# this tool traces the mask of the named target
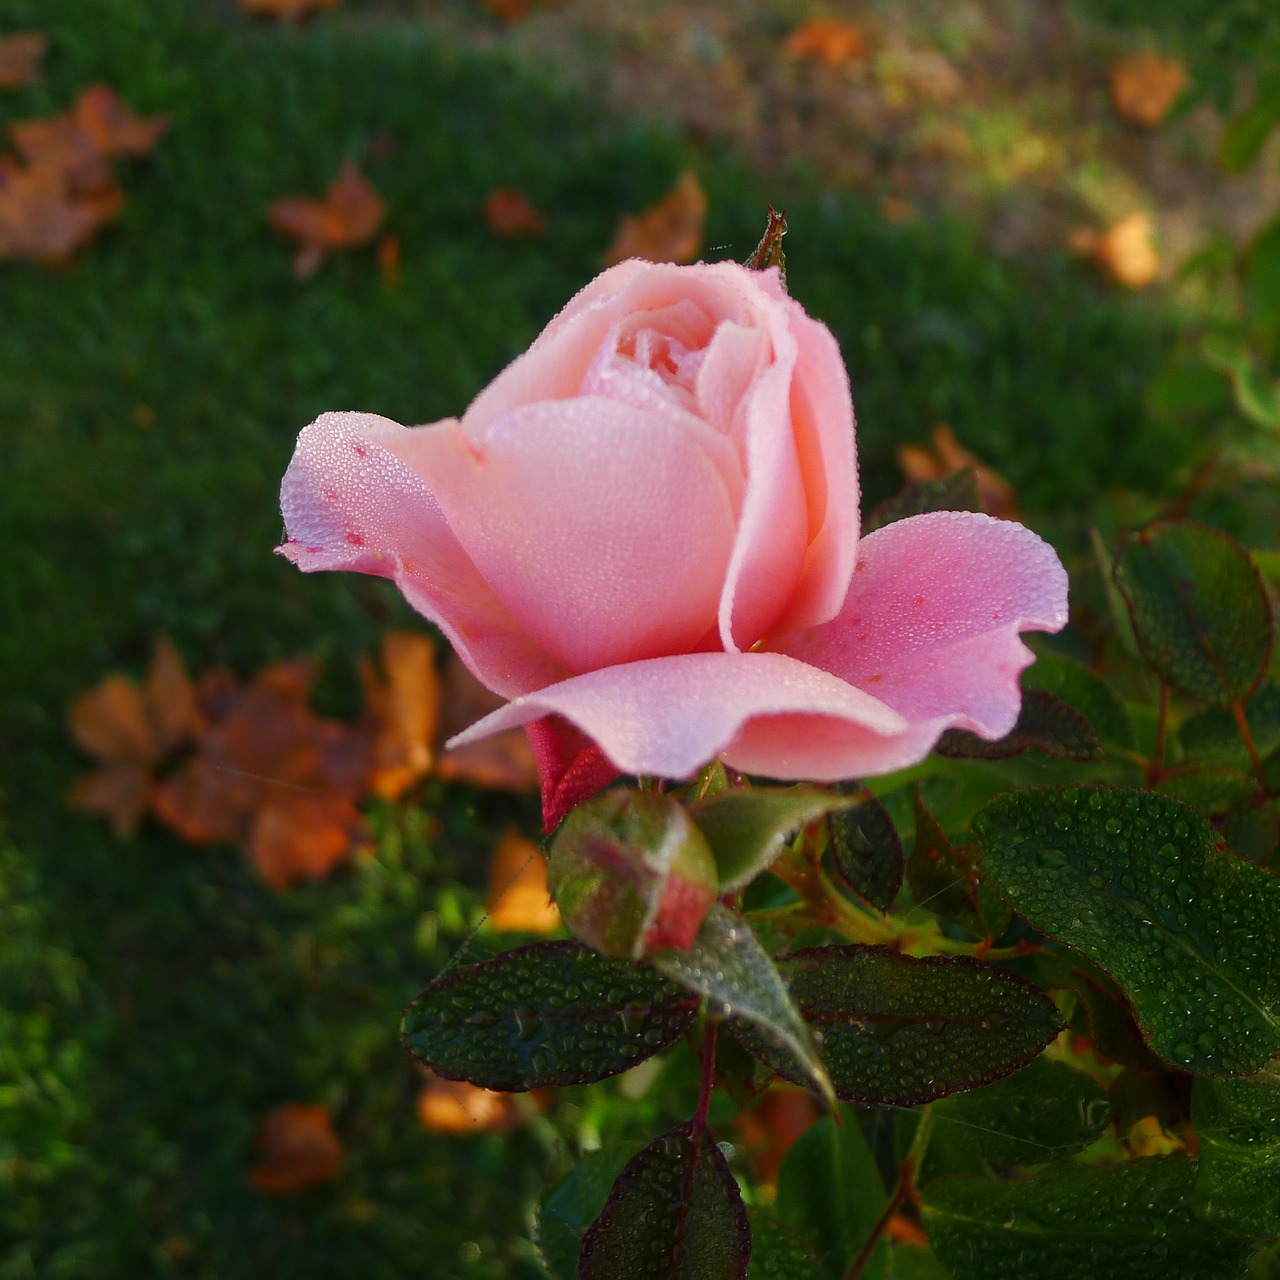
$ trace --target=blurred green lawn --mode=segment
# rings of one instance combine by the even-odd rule
[[[324,884],[271,895],[233,851],[195,851],[153,830],[124,845],[62,802],[82,765],[63,728],[67,702],[110,670],[140,671],[156,634],[169,633],[193,668],[225,663],[244,674],[283,656],[312,652],[327,663],[322,698],[342,707],[355,657],[408,615],[384,583],[300,575],[270,553],[281,533],[275,493],[298,429],[323,409],[357,407],[416,423],[456,413],[598,267],[619,215],[648,206],[690,165],[711,194],[706,242],[724,256],[745,257],[759,234],[766,199],[789,210],[792,291],[839,335],[854,378],[866,493],[880,497],[898,485],[892,450],[942,420],[1015,482],[1026,510],[1068,529],[1102,486],[1164,489],[1195,447],[1184,431],[1147,413],[1142,393],[1171,346],[1178,319],[1149,300],[1111,295],[1063,256],[1019,267],[990,257],[974,229],[940,219],[890,226],[853,194],[823,189],[819,175],[773,190],[730,154],[693,152],[670,128],[618,119],[502,54],[443,48],[409,20],[338,14],[300,30],[250,24],[227,0],[2,0],[0,33],[39,27],[51,36],[46,80],[0,99],[2,122],[62,111],[88,81],[110,82],[136,110],[173,119],[152,160],[123,167],[124,219],[66,271],[0,265],[0,430],[4,443],[0,595],[0,753],[5,761],[0,869],[0,1280],[102,1276],[276,1277],[529,1276],[539,1274],[525,1240],[531,1199],[564,1157],[551,1120],[512,1137],[463,1140],[428,1135],[414,1119],[415,1069],[397,1046],[398,1009],[455,952],[478,909],[486,853],[503,824],[536,822],[529,805],[435,787],[426,812],[377,812],[378,856]],[[399,280],[384,282],[369,251],[330,261],[306,284],[291,277],[289,250],[265,225],[273,198],[320,191],[352,154],[387,199],[403,252]],[[292,1199],[267,1200],[245,1182],[252,1130],[264,1110],[288,1099],[331,1104],[349,1156],[336,1184]],[[498,185],[521,187],[549,217],[546,241],[500,241],[485,230],[478,210]],[[655,1117],[632,1106],[616,1122],[651,1135]],[[560,1109],[597,1105],[567,1089]]]

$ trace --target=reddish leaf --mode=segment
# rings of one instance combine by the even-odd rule
[[[486,199],[484,206],[484,218],[489,229],[499,236],[508,237],[525,236],[540,237],[546,233],[546,223],[544,217],[523,192],[515,188],[504,187],[493,190]]]
[[[32,259],[48,266],[67,263],[78,249],[91,241],[101,227],[116,217],[123,203],[123,195],[108,176],[109,185],[90,196],[75,196],[65,171],[54,162],[24,168],[13,166],[0,170],[0,258],[15,257]]]
[[[39,73],[42,59],[47,48],[47,37],[41,32],[27,32],[0,39],[0,88],[14,88],[22,86],[35,79]]]
[[[273,1195],[287,1194],[311,1188],[333,1180],[340,1171],[343,1160],[343,1148],[333,1129],[332,1117],[326,1107],[287,1103],[276,1108],[262,1120],[255,1135],[254,1144],[259,1160],[248,1173],[249,1181],[260,1192]]]
[[[316,271],[327,252],[355,248],[370,243],[376,236],[386,215],[385,202],[359,171],[354,162],[348,159],[338,177],[328,188],[322,200],[298,197],[282,199],[271,206],[268,219],[276,229],[299,243],[301,247],[294,263],[294,273],[302,279]]]
[[[703,224],[707,210],[707,197],[693,172],[685,172],[671,192],[655,205],[640,215],[624,217],[605,256],[606,266],[636,256],[655,262],[689,263],[696,258],[701,249]]]
[[[832,19],[815,18],[806,22],[788,37],[783,47],[785,52],[792,57],[818,60],[835,70],[851,62],[864,61],[870,52],[866,36],[857,27]]]
[[[620,776],[620,772],[594,743],[569,722],[558,716],[548,716],[526,725],[525,730],[537,764],[542,795],[544,832],[551,832],[571,810]]]
[[[121,840],[131,837],[146,811],[152,795],[152,778],[148,768],[140,764],[121,763],[106,766],[79,779],[68,792],[68,803],[76,809],[110,819],[115,836]]]
[[[758,1105],[748,1111],[739,1112],[734,1121],[734,1127],[740,1140],[751,1155],[762,1181],[771,1184],[776,1182],[783,1157],[799,1137],[809,1129],[822,1115],[818,1105],[808,1092],[795,1088],[778,1087],[768,1090]]]
[[[1111,100],[1116,113],[1124,120],[1149,129],[1158,128],[1187,85],[1187,71],[1180,61],[1163,58],[1149,50],[1119,59],[1112,67],[1110,74]]]

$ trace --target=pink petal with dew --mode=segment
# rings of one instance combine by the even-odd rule
[[[816,780],[855,776],[911,728],[904,718],[874,697],[825,672],[778,653],[700,653],[653,659],[594,671],[521,697],[487,716],[451,741],[459,745],[550,714],[562,716],[594,741],[620,772],[683,779],[717,756],[739,767],[777,777],[807,777]],[[817,736],[822,749],[814,752],[807,744]],[[734,750],[741,739],[747,743],[741,756]]]
[[[962,727],[993,740],[1012,730],[1021,704],[1018,676],[1034,657],[1018,637],[1021,631],[1059,631],[1067,621],[1067,576],[1052,548],[1024,526],[974,513],[938,512],[902,520],[870,534],[859,542],[857,567],[841,612],[830,623],[782,638],[770,647],[831,673],[871,693],[935,737],[946,727]]]
[[[475,443],[454,425],[419,435],[403,458],[425,477],[458,539],[495,594],[539,646],[570,671],[580,672],[696,648],[714,625],[716,605],[734,533],[733,504],[718,468],[694,434],[671,422],[607,397],[583,397],[567,402],[529,405],[492,424]]]
[[[287,539],[279,552],[304,571],[348,570],[391,579],[414,608],[440,626],[465,662],[483,683],[507,697],[562,679],[567,672],[532,641],[502,605],[459,544],[426,482],[395,455],[410,440],[457,429],[453,421],[409,429],[375,415],[360,413],[326,413],[301,432],[280,492]]]

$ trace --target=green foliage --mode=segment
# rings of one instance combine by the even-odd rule
[[[536,1236],[539,1250],[548,1269],[559,1280],[572,1280],[576,1276],[582,1237],[603,1208],[611,1189],[623,1170],[638,1153],[628,1146],[608,1146],[583,1154],[563,1182],[547,1192],[541,1200],[537,1221]]]
[[[873,797],[867,797],[855,808],[833,812],[828,818],[833,862],[840,877],[859,894],[883,912],[887,910],[900,890],[904,874],[904,860],[901,842],[891,817],[883,805]]]
[[[1240,1075],[1257,1070],[1280,1051],[1280,979],[1272,960],[1280,944],[1280,882],[1222,849],[1216,832],[1196,810],[1160,795],[1117,789],[1081,787],[1005,794],[992,801],[974,820],[985,866],[1015,910],[1040,930],[1084,952],[1118,981],[1133,1006],[1150,1046],[1167,1061],[1189,1071]]]
[[[1065,1162],[1047,1167],[1034,1179],[994,1182],[971,1178],[948,1177],[936,1180],[924,1190],[923,1217],[933,1246],[956,1280],[1021,1280],[1032,1275],[1051,1280],[1131,1280],[1135,1276],[1160,1276],[1172,1280],[1233,1280],[1244,1275],[1254,1247],[1249,1241],[1209,1225],[1193,1215],[1187,1204],[1196,1176],[1196,1163],[1176,1157],[1140,1160],[1106,1169]]]
[[[1280,1092],[1273,1077],[1261,1082],[1250,1079],[1220,1080],[1201,1078],[1196,1081],[1192,1096],[1192,1118],[1201,1143],[1198,1172],[1191,1203],[1200,1215],[1251,1235],[1266,1236],[1280,1235]]]
[[[1110,685],[1082,664],[1067,656],[1051,650],[1045,650],[1038,655],[1034,664],[1022,673],[1021,682],[1024,690],[1038,690],[1053,695],[1082,715],[1103,743],[1131,749],[1136,746],[1131,718],[1123,702]]]
[[[1003,738],[990,742],[964,730],[947,730],[936,748],[941,754],[962,758],[1000,760],[1033,749],[1051,757],[1081,761],[1095,759],[1100,752],[1099,736],[1085,716],[1054,695],[1035,688],[1024,689],[1021,709],[1014,729]]]

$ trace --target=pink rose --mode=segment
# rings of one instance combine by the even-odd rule
[[[948,726],[996,739],[1011,730],[1020,707],[1019,673],[1032,659],[1018,632],[1060,629],[1066,621],[1066,575],[1051,548],[1023,526],[970,513],[936,513],[904,520],[859,539],[853,412],[845,369],[832,334],[786,295],[777,271],[753,272],[732,263],[677,266],[628,261],[609,269],[584,288],[459,419],[409,429],[368,413],[328,413],[303,431],[281,489],[288,540],[280,551],[303,570],[348,569],[391,578],[414,607],[441,627],[475,676],[510,702],[453,740],[461,743],[517,725],[531,727],[551,817],[619,772],[684,778],[715,757],[742,771],[774,777],[830,780],[884,773],[919,761]]]

